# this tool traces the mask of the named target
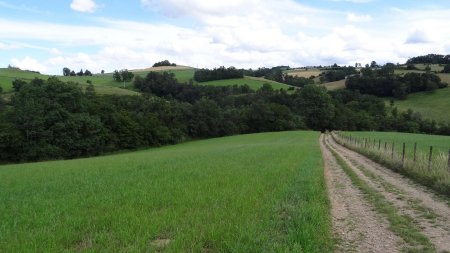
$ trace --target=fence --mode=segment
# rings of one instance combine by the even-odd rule
[[[450,173],[450,148],[447,154],[434,150],[432,146],[427,147],[427,152],[419,151],[417,143],[409,147],[405,142],[399,143],[384,141],[381,139],[358,137],[356,137],[338,132],[333,132],[333,137],[342,144],[351,148],[368,152],[379,156],[385,159],[401,165],[402,168],[412,167],[410,166],[425,168],[428,170],[445,170]],[[398,149],[395,147],[401,147]]]
[[[392,169],[408,176],[420,183],[430,187],[450,197],[450,151],[443,153],[432,146],[419,148],[417,143],[412,144],[390,142],[379,139],[356,137],[339,132],[332,132],[332,136],[338,143],[367,156],[375,161],[383,164]]]

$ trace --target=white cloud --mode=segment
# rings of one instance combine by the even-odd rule
[[[179,64],[202,67],[213,67],[223,65],[241,67],[267,67],[284,64],[293,66],[339,64],[369,63],[374,60],[380,63],[387,62],[403,62],[412,56],[425,53],[447,53],[450,46],[450,23],[446,22],[450,14],[450,10],[410,10],[392,9],[375,15],[377,19],[385,22],[360,22],[370,20],[372,16],[311,8],[292,0],[234,0],[225,2],[192,0],[141,0],[142,4],[164,13],[179,21],[178,16],[191,20],[195,25],[188,27],[166,24],[150,23],[102,18],[98,18],[90,25],[73,25],[21,20],[12,20],[0,19],[0,41],[27,41],[27,50],[37,50],[48,55],[39,59],[39,63],[45,66],[50,73],[59,74],[64,66],[74,69],[87,68],[95,72],[102,70],[110,71],[123,68],[145,68],[160,60],[168,59]],[[428,43],[413,44],[404,42],[414,34],[414,30],[405,29],[405,24],[418,30],[425,31]],[[358,21],[348,25],[350,20]]]
[[[15,58],[11,59],[11,65],[18,67],[24,70],[30,70],[34,71],[45,72],[47,69],[44,65],[40,64],[37,60],[28,56],[27,56],[21,60]]]
[[[81,12],[86,12],[91,13],[95,12],[98,7],[94,0],[73,0],[70,6],[73,10]]]
[[[418,29],[414,29],[408,36],[406,42],[408,44],[412,44],[427,43],[431,42],[431,39],[429,37],[428,33],[424,30]]]
[[[337,2],[344,2],[359,3],[367,3],[375,1],[376,0],[332,0],[330,1]]]
[[[347,14],[347,20],[351,22],[367,22],[372,21],[372,17],[369,15],[359,15],[354,13],[351,13]]]

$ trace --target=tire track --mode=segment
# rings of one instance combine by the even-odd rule
[[[346,162],[357,175],[368,185],[379,192],[392,204],[398,209],[399,213],[411,217],[416,225],[420,230],[430,241],[434,246],[438,252],[443,252],[450,251],[450,207],[443,201],[441,201],[430,192],[422,187],[415,184],[401,176],[359,154],[344,147],[335,142],[333,138],[327,135],[326,140],[329,144]]]
[[[365,200],[363,195],[360,190],[353,185],[350,179],[340,167],[331,153],[325,146],[324,141],[324,135],[319,138],[325,166],[325,178],[332,208],[331,211],[333,227],[333,233],[337,243],[337,252],[400,252],[399,248],[405,242],[401,239],[388,229],[389,225],[386,219],[373,210],[373,207]]]

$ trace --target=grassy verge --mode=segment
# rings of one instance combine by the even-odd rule
[[[237,136],[200,141],[130,153],[85,159],[0,166],[0,252],[61,252],[65,251],[150,252],[160,251],[169,252],[332,252],[332,246],[329,207],[323,175],[323,163],[318,143],[319,132],[283,132]]]
[[[409,246],[403,250],[407,252],[434,252],[435,250],[428,238],[421,234],[419,229],[414,225],[413,220],[409,217],[398,213],[394,205],[388,202],[383,195],[367,185],[364,181],[357,176],[357,175],[337,153],[333,149],[328,146],[329,149],[337,161],[339,165],[349,177],[354,185],[358,187],[363,193],[365,198],[375,207],[376,211],[384,215],[390,223],[390,228],[393,232],[404,240]]]
[[[347,132],[342,135],[333,134],[333,138],[339,143],[350,149],[362,154],[374,161],[408,177],[421,184],[428,187],[445,196],[450,198],[450,174],[447,165],[448,157],[441,154],[434,156],[430,167],[426,152],[417,152],[415,162],[410,150],[406,153],[404,161],[402,163],[402,151],[394,148],[394,156],[392,156],[392,145],[390,141],[393,137],[393,133],[385,133],[385,139],[389,140],[385,149],[383,144],[379,145],[379,142],[368,141],[366,146],[365,141],[360,140],[355,142],[353,138],[349,140]],[[429,136],[429,143],[434,143],[435,149],[439,150],[441,142],[449,137],[441,136]],[[396,147],[401,146],[398,142],[406,142],[406,137],[401,137],[409,134],[398,134]],[[415,141],[424,143],[424,135],[413,135],[409,138],[416,138]],[[438,137],[439,140],[434,141],[433,137]],[[353,137],[357,136],[357,133],[352,133]],[[378,134],[377,137],[381,138]]]

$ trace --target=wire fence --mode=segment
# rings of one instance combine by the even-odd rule
[[[411,145],[404,142],[397,142],[387,141],[380,139],[357,137],[336,131],[332,133],[333,138],[340,144],[365,155],[397,171],[400,171],[426,185],[446,194],[450,195],[450,148],[448,152],[443,152],[432,146],[426,147],[420,146],[416,143]]]

